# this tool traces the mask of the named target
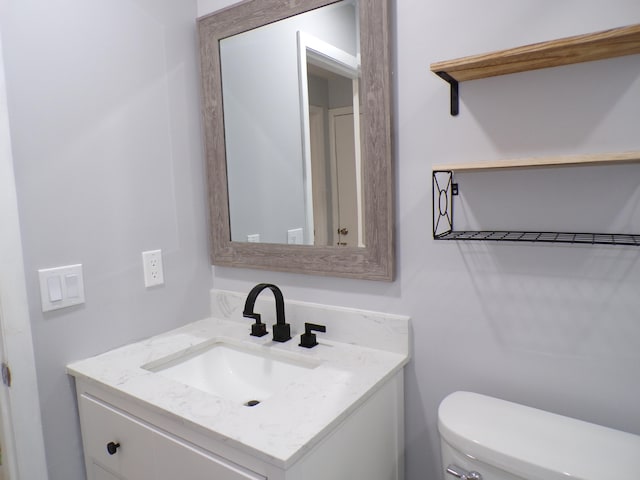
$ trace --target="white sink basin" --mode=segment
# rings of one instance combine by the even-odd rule
[[[267,347],[253,349],[224,342],[217,342],[195,351],[190,350],[141,366],[143,368],[173,380],[221,397],[250,406],[254,406],[309,372],[320,364],[308,359],[273,352]]]

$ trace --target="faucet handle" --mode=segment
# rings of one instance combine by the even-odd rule
[[[326,326],[310,323],[305,323],[305,333],[301,335],[300,340],[299,346],[306,348],[311,348],[318,345],[315,334],[311,333],[313,331],[326,332]]]
[[[261,337],[267,334],[266,325],[263,323],[261,323],[261,318],[260,314],[256,313],[251,313],[243,312],[243,317],[254,319],[255,321],[251,328],[251,336]]]

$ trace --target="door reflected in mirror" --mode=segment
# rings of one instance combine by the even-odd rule
[[[361,153],[360,52],[357,2],[349,0],[339,2],[222,39],[220,49],[226,158],[231,241],[326,246],[365,247]]]

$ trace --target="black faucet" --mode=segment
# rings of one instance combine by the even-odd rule
[[[243,315],[244,317],[254,319],[255,323],[252,326],[251,335],[260,337],[267,334],[266,327],[260,320],[260,314],[254,312],[255,301],[260,293],[265,289],[270,289],[273,293],[275,298],[276,312],[276,324],[273,325],[273,340],[279,342],[285,342],[291,339],[290,330],[290,325],[285,322],[284,299],[281,291],[276,285],[264,283],[259,283],[249,293],[246,300]]]

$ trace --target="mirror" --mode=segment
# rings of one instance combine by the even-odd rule
[[[357,244],[361,212],[357,208],[361,203],[359,119],[353,112],[359,112],[359,48],[357,6],[353,0],[342,1],[222,39],[220,43],[223,107],[231,234],[231,241],[320,245],[353,245]],[[254,185],[254,195],[246,195],[246,185]]]
[[[388,22],[388,0],[297,1],[249,0],[199,19],[204,128],[211,221],[211,256],[213,265],[243,267],[380,280],[393,280],[393,178],[391,154],[391,121]]]

